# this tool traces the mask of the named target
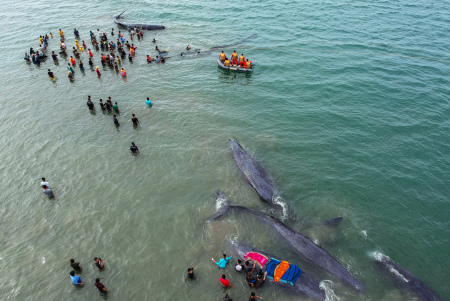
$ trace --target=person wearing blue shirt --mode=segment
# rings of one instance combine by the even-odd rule
[[[146,104],[147,106],[151,107],[152,105],[152,103],[149,99],[149,97],[147,97]]]
[[[219,262],[217,262],[213,259],[212,259],[214,263],[218,265],[220,269],[221,268],[225,268],[226,265],[228,261],[229,260],[233,257],[231,256],[227,258],[225,253],[224,255],[223,253],[223,258],[221,258]]]
[[[84,284],[79,276],[75,274],[75,271],[71,271],[70,274],[71,279],[74,285],[79,286],[83,285]]]

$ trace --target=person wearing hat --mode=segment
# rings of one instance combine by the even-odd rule
[[[100,67],[96,66],[96,71],[99,78],[101,75],[100,70],[99,72],[99,68]]]

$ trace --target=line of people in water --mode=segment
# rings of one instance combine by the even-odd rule
[[[220,53],[219,58],[226,67],[234,66],[238,66],[242,68],[251,69],[252,63],[252,62],[245,58],[244,54],[242,54],[239,57],[235,49],[234,51],[231,55],[231,64],[229,59],[223,51]]]
[[[250,288],[258,289],[264,285],[266,278],[267,272],[263,273],[262,268],[258,269],[255,261],[246,258],[243,265],[241,259],[238,259],[234,266],[236,272],[246,274],[246,280]],[[224,253],[219,261],[215,261],[212,257],[212,262],[216,264],[219,269],[225,269],[228,263],[232,256],[227,257]],[[223,274],[219,279],[221,286],[225,289],[236,287],[237,286],[231,285],[225,274]],[[192,266],[187,269],[187,278],[190,280],[198,280],[194,274],[194,266]],[[256,300],[256,298],[263,299],[262,297],[258,296],[253,292],[251,292],[249,301]],[[225,292],[222,296],[222,301],[233,301]]]
[[[117,117],[117,114],[121,114],[120,113],[117,101],[113,105],[112,102],[111,97],[107,97],[109,98],[104,103],[102,98],[99,101],[99,105],[102,111],[105,111],[109,113],[113,113],[111,112],[118,113],[113,115],[113,121],[116,127],[120,127],[120,123]],[[95,111],[95,106],[91,99],[91,95],[88,95],[87,105],[89,110],[91,111]],[[130,151],[134,154],[139,154],[140,152],[138,148],[133,141],[130,147]],[[140,122],[138,118],[136,117],[134,113],[133,112],[131,119],[132,122],[134,127],[135,127],[139,126]],[[144,103],[149,107],[152,107],[153,104],[149,98],[148,96]]]
[[[79,262],[75,262],[75,260],[74,259],[70,259],[70,265],[72,269],[69,273],[72,284],[77,287],[81,287],[85,285],[81,278],[82,267],[81,267]],[[103,283],[100,282],[100,278],[96,278],[94,284],[97,289],[98,289],[100,294],[105,295],[108,293],[108,290]],[[101,258],[95,257],[94,258],[94,262],[97,267],[100,271],[104,270],[104,262]]]

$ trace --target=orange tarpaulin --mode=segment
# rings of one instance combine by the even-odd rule
[[[274,275],[274,282],[278,282],[284,274],[289,267],[289,263],[286,261],[281,261],[281,262],[277,267],[275,270]]]

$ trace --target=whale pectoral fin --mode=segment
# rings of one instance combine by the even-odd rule
[[[343,219],[343,217],[337,217],[335,218],[334,218],[327,220],[321,223],[324,225],[333,228],[335,228],[339,226]]]

